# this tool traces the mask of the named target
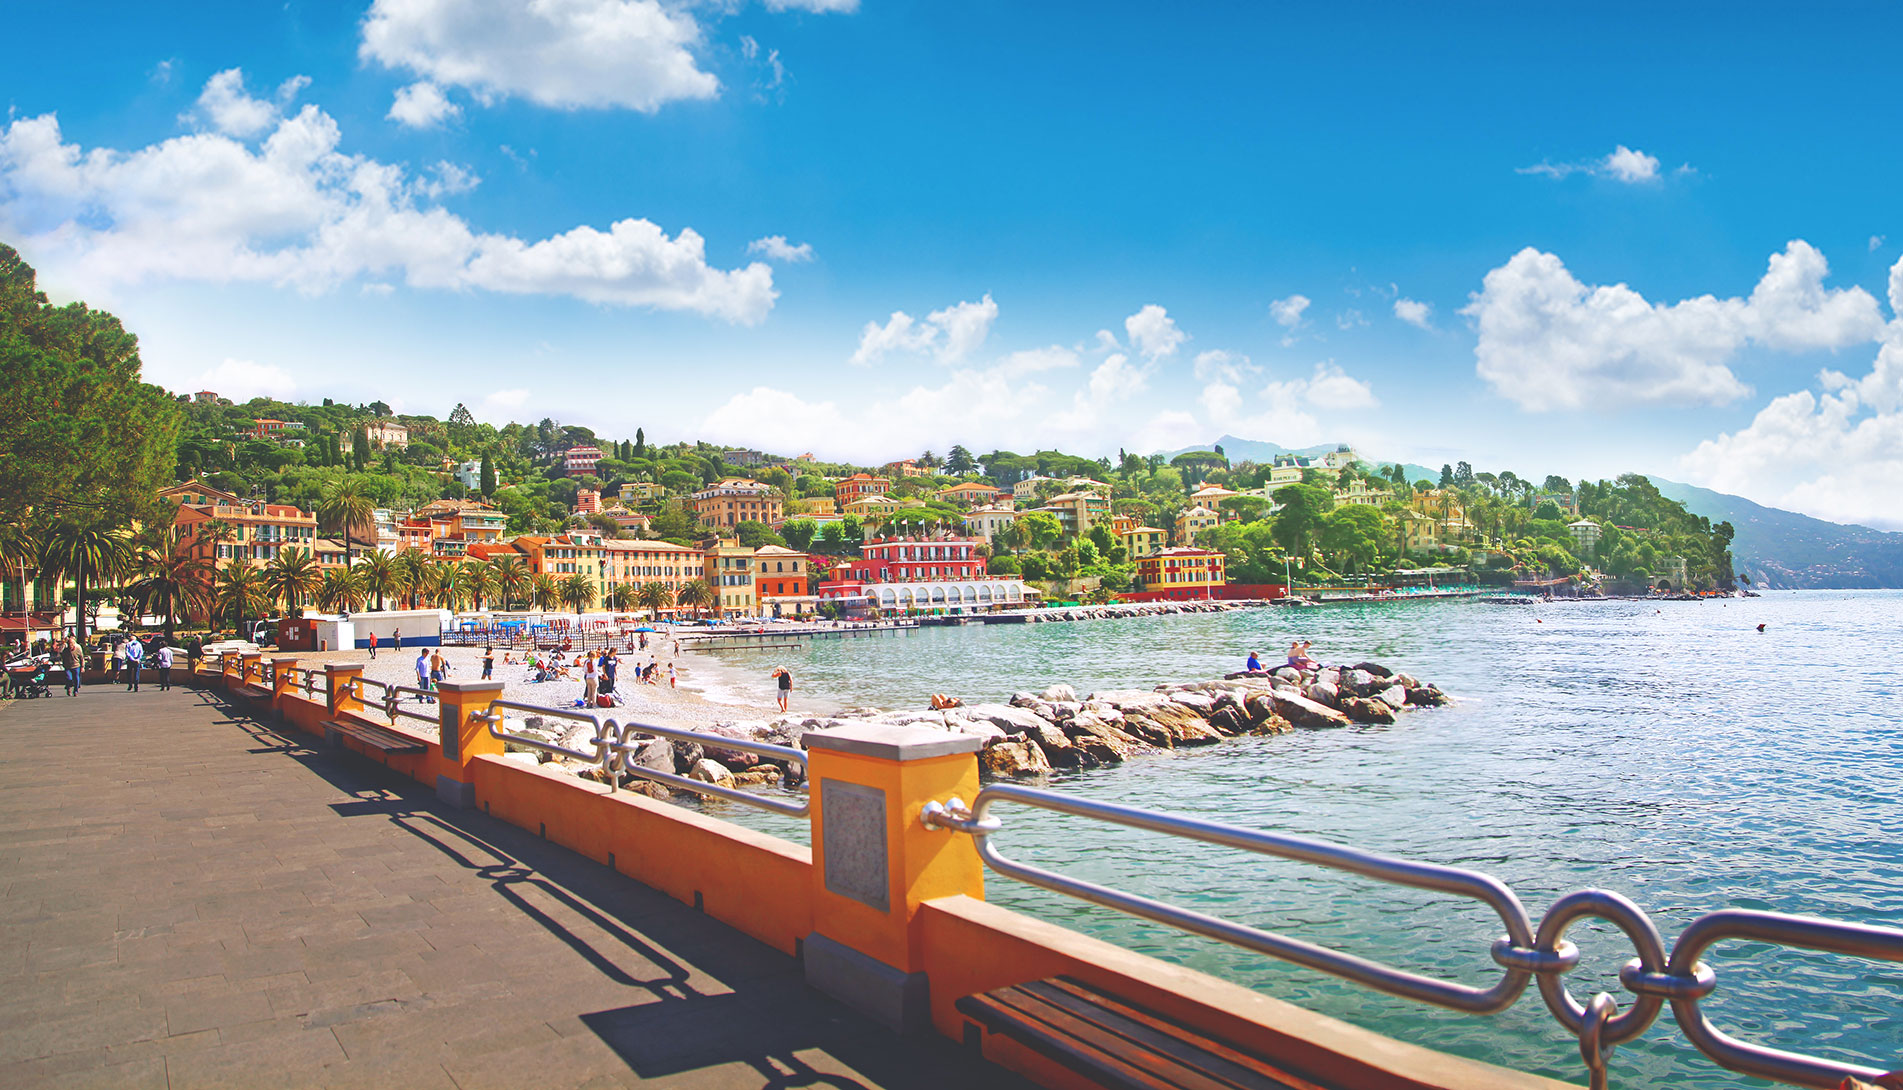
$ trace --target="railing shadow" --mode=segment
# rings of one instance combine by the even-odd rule
[[[977,1087],[1029,1090],[1030,1084],[941,1038],[901,1038],[806,987],[799,961],[582,855],[480,812],[446,807],[429,790],[372,761],[306,744],[293,732],[255,718],[239,705],[207,699],[259,745],[250,754],[287,756],[351,798],[330,805],[341,820],[386,820],[480,879],[524,918],[562,942],[596,973],[635,994],[628,1005],[585,1013],[579,1018],[641,1078],[656,1078],[738,1063],[757,1071],[762,1090],[814,1087],[854,1090],[882,1087],[928,1090]],[[861,1078],[822,1072],[811,1059],[817,1050]],[[572,915],[565,922],[545,904]],[[630,961],[648,969],[630,972]]]

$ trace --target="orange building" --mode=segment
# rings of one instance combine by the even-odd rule
[[[755,597],[760,615],[776,617],[800,616],[813,612],[818,600],[813,594],[808,572],[809,558],[806,554],[780,546],[768,545],[755,550],[752,557]]]
[[[859,473],[835,482],[835,499],[841,511],[849,504],[859,500],[887,495],[891,491],[892,481],[888,478]]]

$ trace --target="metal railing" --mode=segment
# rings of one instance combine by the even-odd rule
[[[1498,879],[1478,871],[1403,860],[1328,842],[1094,801],[1011,784],[985,785],[969,809],[958,799],[926,803],[920,818],[926,827],[970,834],[983,863],[1004,876],[1320,971],[1385,993],[1473,1013],[1492,1014],[1512,1006],[1533,980],[1552,1015],[1576,1036],[1595,1090],[1604,1088],[1612,1049],[1645,1033],[1668,1000],[1683,1035],[1704,1055],[1730,1070],[1802,1086],[1836,1089],[1847,1078],[1875,1081],[1886,1074],[1879,1069],[1794,1053],[1731,1038],[1711,1024],[1700,1005],[1717,987],[1717,974],[1699,958],[1716,942],[1739,939],[1903,963],[1903,930],[1770,912],[1723,910],[1700,917],[1685,929],[1669,956],[1655,924],[1634,902],[1608,890],[1582,890],[1557,899],[1536,927],[1516,895]],[[1507,934],[1493,943],[1489,954],[1504,974],[1485,990],[1409,972],[1356,956],[1009,859],[991,841],[1004,825],[988,813],[999,802],[1009,802],[1349,872],[1383,882],[1470,898],[1488,905],[1503,921]],[[1583,1005],[1569,993],[1561,976],[1579,965],[1579,951],[1564,935],[1573,923],[1589,917],[1613,923],[1631,940],[1638,954],[1620,969],[1621,984],[1634,995],[1629,1009],[1603,991]]]
[[[422,713],[400,706],[403,695],[411,695],[434,704],[439,698],[438,694],[430,690],[374,680],[358,676],[351,679],[348,685],[353,696],[367,707],[374,707],[382,712],[389,723],[395,724],[399,718],[408,718],[440,727],[440,712]],[[383,694],[378,700],[372,701],[365,696],[364,690],[366,686],[374,686]]]
[[[486,720],[491,737],[547,752],[599,764],[611,789],[615,787],[621,775],[629,775],[700,795],[719,798],[792,817],[808,817],[811,800],[802,792],[795,799],[778,798],[679,775],[673,772],[637,764],[630,760],[647,736],[698,744],[705,748],[741,752],[804,767],[807,758],[804,750],[688,729],[607,718],[584,712],[550,708],[496,699],[482,713],[472,713]],[[505,721],[502,709],[587,723],[594,726],[593,753],[502,730]]]

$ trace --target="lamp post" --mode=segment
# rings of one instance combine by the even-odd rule
[[[1292,596],[1292,579],[1291,558],[1285,554],[1285,596]]]

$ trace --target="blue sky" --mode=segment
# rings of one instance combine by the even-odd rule
[[[924,4],[882,0],[675,3],[658,0],[360,0],[354,4],[43,5],[14,15],[18,40],[40,42],[0,74],[0,236],[25,252],[54,294],[114,308],[142,336],[149,375],[173,388],[386,401],[414,411],[586,423],[610,435],[701,438],[875,461],[949,446],[1149,451],[1238,435],[1296,446],[1343,439],[1376,456],[1573,476],[1648,470],[1834,519],[1903,527],[1892,497],[1903,472],[1903,236],[1898,189],[1903,111],[1890,58],[1903,18],[1895,4],[1771,7],[1335,5]]]

